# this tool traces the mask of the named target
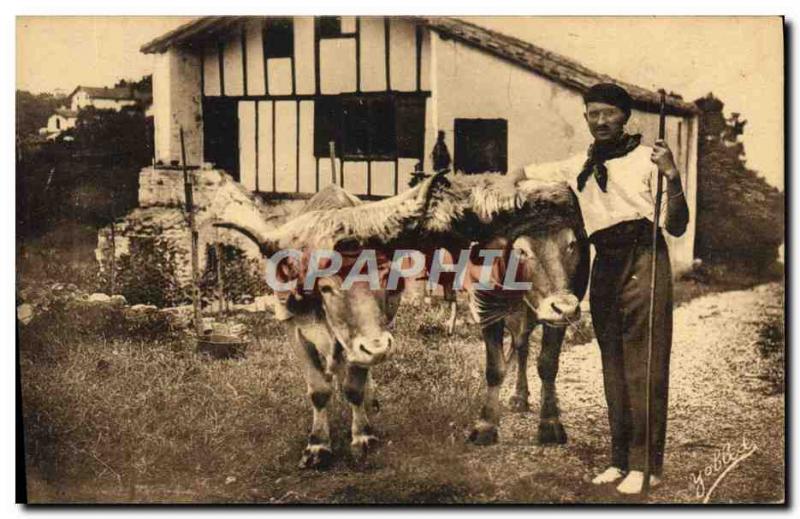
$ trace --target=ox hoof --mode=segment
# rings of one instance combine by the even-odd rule
[[[366,458],[368,454],[376,449],[379,443],[379,439],[375,436],[370,434],[362,434],[360,435],[356,435],[351,442],[351,455],[357,460],[362,460]]]
[[[329,467],[332,461],[333,457],[332,453],[329,447],[321,445],[308,445],[305,449],[302,457],[298,465],[299,468],[304,469],[324,469]]]
[[[539,444],[565,444],[567,441],[567,435],[563,426],[560,421],[554,420],[541,421],[538,428],[538,440]]]
[[[477,445],[490,445],[498,442],[498,430],[496,426],[487,422],[480,422],[472,429],[467,440]]]
[[[529,404],[527,398],[519,395],[513,395],[509,400],[508,404],[509,408],[513,412],[526,412],[530,411]]]

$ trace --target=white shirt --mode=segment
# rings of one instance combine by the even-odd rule
[[[577,195],[588,236],[622,222],[645,218],[652,221],[653,217],[658,168],[650,159],[652,148],[641,145],[625,156],[608,160],[604,163],[608,171],[607,192],[602,192],[593,174],[589,176],[583,190],[579,191],[577,187],[577,176],[581,171],[587,157],[585,153],[577,155],[562,161],[528,165],[523,169],[527,178],[549,181],[566,181]],[[664,185],[659,225],[663,227],[666,217],[666,181]]]

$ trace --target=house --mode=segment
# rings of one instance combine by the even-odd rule
[[[67,98],[67,106],[59,107],[48,119],[47,126],[40,129],[39,133],[51,140],[59,136],[63,131],[75,127],[79,112],[89,106],[98,109],[119,111],[128,108],[137,107],[143,110],[145,117],[152,117],[152,93],[148,91],[138,90],[129,86],[121,86],[112,88],[102,87],[93,87],[77,86]]]
[[[68,97],[68,101],[71,109],[76,112],[89,106],[99,109],[110,109],[118,111],[127,106],[134,106],[138,102],[136,92],[132,89],[126,86],[110,88],[104,87],[97,87],[77,86]]]
[[[59,107],[48,119],[47,126],[41,129],[40,133],[47,136],[48,139],[54,139],[64,131],[69,129],[75,127],[77,120],[78,112],[64,107]]]
[[[610,78],[533,44],[459,19],[432,17],[202,17],[144,44],[141,51],[156,55],[153,82],[156,168],[147,174],[177,175],[168,167],[181,161],[180,128],[184,137],[188,165],[224,170],[249,190],[266,199],[305,198],[334,180],[361,197],[384,197],[405,190],[417,163],[431,171],[431,152],[438,132],[443,130],[456,172],[496,171],[501,174],[528,163],[558,160],[584,151],[591,141],[583,119],[582,93],[596,82],[611,81],[626,87],[635,101],[629,129],[643,134],[645,143],[652,143],[658,132],[659,97],[656,92]],[[698,113],[694,105],[671,93],[667,98],[667,137],[680,165],[690,209],[693,213],[696,197]],[[682,238],[670,239],[676,271],[687,269],[693,260],[694,223]],[[337,177],[333,178],[329,142],[334,142]]]

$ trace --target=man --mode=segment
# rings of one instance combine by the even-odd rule
[[[597,84],[584,94],[585,111],[584,116],[594,140],[587,153],[556,164],[532,165],[524,169],[527,177],[567,180],[577,195],[590,241],[595,245],[590,290],[591,316],[601,352],[605,391],[611,431],[611,465],[593,479],[594,484],[618,483],[617,490],[625,494],[640,493],[644,482],[646,409],[646,374],[649,326],[650,285],[652,263],[652,225],[658,174],[666,178],[659,225],[673,236],[683,235],[689,216],[678,170],[671,151],[665,141],[657,141],[652,148],[640,144],[641,136],[625,133],[625,125],[630,117],[632,101],[625,89],[613,84]],[[657,242],[654,340],[651,365],[651,487],[659,484],[662,473],[666,426],[669,365],[672,329],[672,283],[668,250],[660,231]]]

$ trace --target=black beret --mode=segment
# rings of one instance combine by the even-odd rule
[[[594,85],[586,91],[583,97],[585,105],[591,102],[599,102],[609,104],[617,107],[621,109],[629,116],[631,111],[632,100],[628,92],[618,85],[610,83],[600,83]]]

